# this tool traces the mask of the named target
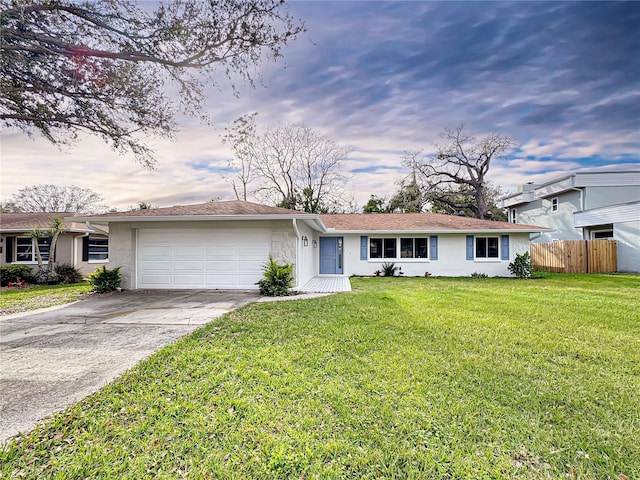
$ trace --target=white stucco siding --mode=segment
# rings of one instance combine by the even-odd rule
[[[614,240],[617,240],[617,250],[618,272],[625,272],[640,273],[640,221],[631,221],[629,222],[614,223],[613,228],[613,232]]]
[[[300,221],[297,223],[300,236],[298,243],[298,259],[296,271],[297,271],[296,286],[300,287],[304,285],[316,275],[318,271],[317,264],[317,259],[319,251],[318,244],[318,238],[315,231],[309,227],[306,223]],[[303,237],[307,237],[307,246],[304,245]],[[315,249],[314,247],[315,240]]]
[[[109,237],[109,264],[107,268],[112,269],[117,267],[121,267],[122,281],[122,287],[126,289],[131,289],[136,288],[135,281],[135,230],[132,229],[130,223],[113,223],[109,225],[110,230]]]
[[[438,260],[424,259],[376,259],[360,260],[360,235],[344,235],[345,255],[345,275],[372,276],[376,270],[381,270],[382,264],[386,262],[392,262],[401,267],[405,276],[424,276],[427,271],[434,276],[468,276],[475,272],[481,272],[491,276],[510,276],[507,266],[515,257],[517,253],[523,253],[529,250],[530,241],[528,233],[515,233],[509,235],[509,260],[486,260],[482,259],[472,260],[466,260],[466,234],[438,234]],[[391,238],[408,237],[417,235],[373,235],[367,237],[384,238]],[[478,234],[477,236],[499,236],[503,234]]]

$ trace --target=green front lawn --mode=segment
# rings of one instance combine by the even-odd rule
[[[224,317],[159,352],[98,393],[53,418],[27,436],[7,445],[0,455],[1,471],[5,478],[330,478],[607,479],[640,478],[640,276],[550,275],[545,279],[522,281],[504,279],[384,278],[352,279],[356,292],[310,300],[249,305]]]
[[[81,295],[90,292],[91,286],[85,282],[84,283],[63,285],[51,285],[29,286],[22,288],[3,288],[0,292],[0,315],[13,314],[30,310],[68,303],[81,299]]]

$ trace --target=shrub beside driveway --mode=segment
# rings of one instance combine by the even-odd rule
[[[6,315],[19,313],[40,308],[48,307],[72,302],[82,298],[82,295],[88,293],[91,288],[87,283],[46,286],[32,286],[17,288],[12,287],[2,288],[0,291],[0,315]]]
[[[49,420],[27,436],[9,443],[0,453],[2,477],[117,478],[519,478],[640,479],[640,432],[637,427],[640,401],[640,299],[640,277],[603,275],[550,276],[540,280],[411,278],[352,279],[356,292],[302,301],[254,304],[241,308],[160,351],[94,395]]]

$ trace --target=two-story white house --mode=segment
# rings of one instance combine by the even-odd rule
[[[521,186],[516,193],[504,197],[501,201],[501,206],[508,210],[509,221],[513,223],[531,224],[548,227],[552,230],[532,235],[532,242],[549,242],[557,240],[615,239],[618,243],[618,272],[640,272],[640,170],[634,171],[588,172],[578,172],[570,174],[541,183],[531,182]]]

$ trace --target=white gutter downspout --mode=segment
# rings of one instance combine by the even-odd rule
[[[296,250],[295,273],[296,278],[295,283],[295,288],[300,288],[299,281],[299,262],[301,254],[301,243],[300,239],[301,239],[300,233],[297,224],[297,219],[293,218],[293,227],[296,237]]]

